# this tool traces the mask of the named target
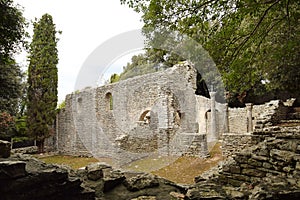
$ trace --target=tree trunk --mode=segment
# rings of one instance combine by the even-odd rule
[[[38,153],[44,153],[44,138],[43,140],[37,141]]]

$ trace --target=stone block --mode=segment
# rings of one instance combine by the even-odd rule
[[[263,165],[264,164],[260,161],[256,160],[252,158],[251,157],[248,161],[248,164],[252,166],[259,167]]]
[[[3,179],[13,179],[25,176],[26,174],[26,172],[25,167],[26,163],[22,161],[1,161],[0,164],[0,180]]]
[[[0,140],[0,157],[2,158],[6,158],[10,157],[11,143],[7,141]]]
[[[248,176],[237,174],[233,174],[230,176],[234,179],[241,181],[250,182],[250,177]]]
[[[250,156],[246,155],[239,154],[235,156],[234,159],[237,163],[248,163],[248,160]]]
[[[261,161],[267,161],[269,158],[265,156],[252,155],[251,157],[256,160]]]
[[[299,160],[296,164],[295,169],[300,171],[300,162]]]
[[[101,178],[103,178],[103,169],[107,169],[112,167],[107,165],[108,164],[102,163],[94,163],[92,164],[91,164],[87,166],[86,165],[87,177],[90,181],[91,180],[95,181]]]
[[[263,162],[263,165],[262,166],[267,169],[274,169],[273,165],[267,162]]]
[[[256,169],[243,169],[242,172],[242,174],[249,176],[256,177],[264,177],[266,174],[267,173]]]
[[[142,174],[144,175],[139,175],[126,180],[124,183],[124,184],[129,191],[138,191],[147,188],[151,188],[159,186],[159,183],[156,177],[152,175],[148,174]]]
[[[36,146],[30,146],[28,147],[20,148],[12,149],[12,151],[10,152],[15,153],[30,154],[34,154],[38,153],[38,147]]]
[[[280,161],[287,162],[287,163],[291,162],[291,161],[296,154],[293,152],[283,150],[273,149],[270,151],[270,155],[271,157],[276,159]]]
[[[126,179],[123,173],[117,170],[112,170],[114,171],[109,171],[105,173],[104,174],[104,179],[103,177],[104,182],[104,186],[103,191],[104,193],[109,191],[113,189],[117,186],[119,185]]]

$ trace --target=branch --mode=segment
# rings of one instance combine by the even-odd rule
[[[233,61],[235,59],[237,54],[239,54],[239,53],[244,46],[255,33],[268,13],[272,7],[276,5],[280,0],[276,0],[273,4],[266,9],[259,21],[256,25],[252,32],[247,36],[240,46],[240,47],[235,50],[232,56],[234,59],[231,60]]]

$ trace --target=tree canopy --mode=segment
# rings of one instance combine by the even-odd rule
[[[192,38],[200,44],[209,52],[222,76],[223,81],[228,92],[235,94],[240,94],[240,96],[263,95],[268,92],[275,94],[279,92],[288,92],[290,96],[295,96],[299,97],[300,74],[299,70],[300,56],[300,32],[299,21],[300,15],[299,2],[296,0],[263,0],[259,1],[241,0],[204,0],[200,1],[192,0],[121,0],[121,3],[126,4],[135,9],[135,11],[144,13],[142,18],[145,24],[143,29],[148,41],[150,47],[155,35],[153,32],[157,32],[165,30],[175,30]]]
[[[57,90],[58,78],[57,71],[58,57],[57,44],[58,40],[56,36],[57,32],[51,15],[45,13],[40,20],[34,23],[34,33],[32,41],[30,45],[29,60],[30,61],[28,73],[28,92],[27,117],[28,131],[37,141],[40,153],[44,151],[44,139],[48,137],[53,130],[54,121],[56,116],[57,98]]]
[[[26,25],[24,17],[22,16],[22,12],[18,6],[13,4],[13,0],[0,0],[0,61],[0,112],[6,112],[13,116],[17,115],[18,109],[18,105],[21,95],[21,79],[22,79],[20,67],[13,58],[13,54],[17,52],[21,48],[21,44],[25,44],[24,40],[27,35],[25,29]]]

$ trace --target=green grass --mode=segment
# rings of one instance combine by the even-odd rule
[[[214,144],[210,144],[210,158],[202,158],[185,156],[179,157],[168,157],[154,156],[133,162],[128,165],[122,167],[123,169],[132,171],[145,172],[151,173],[167,179],[177,183],[186,184],[190,184],[194,183],[194,178],[204,172],[215,166],[222,160],[221,143]]]
[[[57,155],[53,156],[41,157],[38,158],[46,163],[65,165],[66,165],[72,168],[73,169],[78,169],[84,167],[89,164],[97,162],[99,162],[100,161],[94,158],[86,157],[62,156],[64,155]]]
[[[135,161],[127,165],[121,167],[124,169],[129,171],[144,172],[151,173],[151,172],[162,168],[174,162],[177,158],[178,157],[166,156],[155,156],[155,155],[150,157],[141,159],[142,160]]]
[[[178,158],[170,156],[166,157],[154,155],[150,157],[133,162],[127,165],[121,167],[125,170],[140,172],[146,172],[151,173],[175,182],[183,184],[190,184],[194,182],[194,177],[197,176],[215,166],[222,160],[221,144],[217,142],[214,146],[213,143],[210,148],[210,158],[203,158],[183,156]],[[54,156],[48,156],[44,157],[38,156],[37,157],[47,163],[50,163],[67,165],[74,169],[78,169],[84,167],[89,164],[97,162],[105,162],[113,166],[113,159],[104,158],[96,159],[96,158],[56,155]]]
[[[210,152],[210,157],[208,158],[204,158],[192,157],[184,156],[179,158],[174,162],[167,166],[158,170],[152,172],[152,173],[161,177],[163,177],[174,182],[184,184],[190,184],[194,183],[194,178],[199,175],[213,167],[217,165],[222,159],[222,155],[220,147],[221,145],[220,143],[216,143]]]

